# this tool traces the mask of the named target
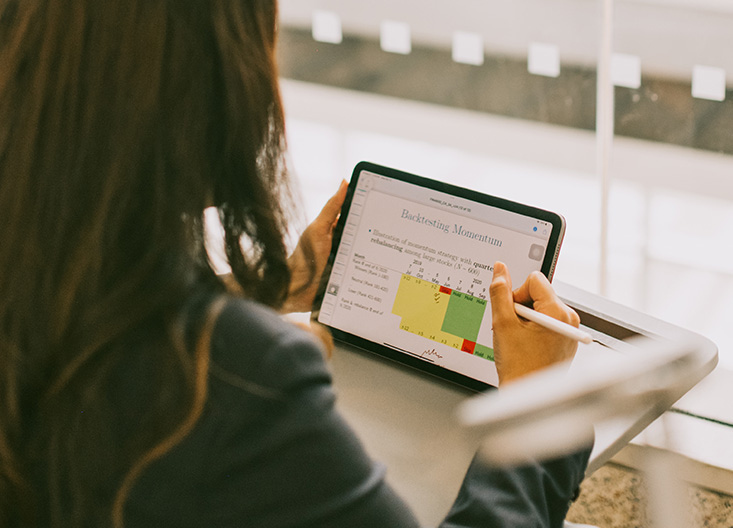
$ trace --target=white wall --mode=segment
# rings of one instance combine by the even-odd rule
[[[389,19],[408,22],[414,42],[449,47],[455,30],[478,32],[483,36],[486,49],[491,53],[525,56],[529,42],[539,41],[558,45],[563,62],[592,65],[596,63],[600,0],[445,0],[428,2],[419,0],[280,0],[281,22],[290,26],[310,27],[313,10],[331,10],[340,15],[345,33],[377,37],[381,20]],[[641,56],[643,72],[688,79],[693,65],[700,64],[725,68],[729,73],[729,83],[733,79],[733,2],[726,0],[616,0],[615,5],[615,51]]]

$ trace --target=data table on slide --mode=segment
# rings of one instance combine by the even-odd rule
[[[493,348],[476,342],[487,307],[487,301],[410,275],[402,274],[392,309],[392,313],[402,318],[399,324],[400,329],[477,356],[493,360]]]

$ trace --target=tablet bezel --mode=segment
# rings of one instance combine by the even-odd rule
[[[565,219],[557,213],[439,181],[427,178],[370,162],[362,161],[355,166],[348,187],[345,200],[333,234],[331,251],[314,300],[312,319],[317,320],[347,219],[360,174],[365,171],[472,201],[548,222],[553,225],[540,271],[552,280],[559,252],[565,234]],[[413,368],[474,391],[482,391],[495,388],[493,385],[423,360],[411,352],[377,343],[325,324],[333,336],[337,340]]]

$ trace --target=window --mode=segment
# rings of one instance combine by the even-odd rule
[[[728,81],[733,75],[733,6],[722,0],[547,0],[426,2],[419,0],[384,1],[281,0],[281,61],[292,161],[311,217],[358,161],[365,159],[561,212],[569,223],[556,277],[708,336],[720,347],[720,365],[733,369],[733,334],[727,329],[733,317],[733,97]],[[610,110],[614,123],[595,119]],[[599,57],[602,83],[607,89],[597,89]],[[608,175],[608,188],[601,184],[601,173]]]

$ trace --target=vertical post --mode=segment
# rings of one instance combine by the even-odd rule
[[[644,184],[643,189],[643,247],[642,254],[643,260],[638,289],[640,293],[640,300],[639,305],[643,311],[650,311],[650,293],[651,263],[650,245],[652,233],[651,217],[652,199],[652,190],[649,184]]]
[[[661,414],[660,422],[663,429],[662,448],[646,447],[647,453],[643,460],[645,476],[649,495],[648,506],[649,517],[654,528],[684,528],[690,526],[690,505],[688,493],[688,486],[682,479],[683,468],[681,456],[674,454],[672,442],[673,433],[671,429],[669,413]]]
[[[608,279],[608,239],[610,175],[609,164],[614,132],[614,88],[611,76],[611,63],[613,32],[613,0],[601,0],[601,26],[598,57],[597,75],[596,130],[597,149],[596,156],[596,170],[601,183],[600,202],[601,219],[600,226],[600,238],[599,291],[601,295],[607,295]]]

